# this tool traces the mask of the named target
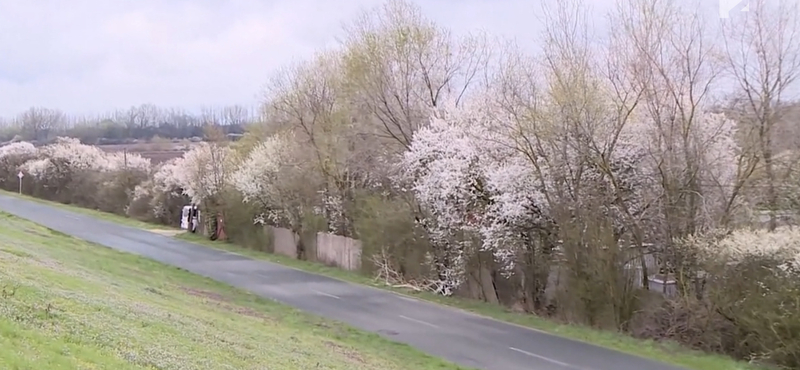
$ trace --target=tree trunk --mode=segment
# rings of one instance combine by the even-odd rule
[[[765,164],[765,170],[767,178],[767,200],[769,211],[769,231],[774,231],[777,227],[777,218],[776,213],[778,209],[778,199],[775,187],[775,182],[774,166],[771,145],[771,140],[767,137],[763,148],[763,152]]]
[[[481,264],[479,272],[479,279],[481,288],[485,301],[491,303],[495,304],[499,304],[499,300],[497,294],[494,282],[494,278],[492,273],[490,269],[485,265],[481,258]]]

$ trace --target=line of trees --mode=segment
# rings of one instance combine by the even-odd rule
[[[18,168],[31,175],[23,190],[29,194],[174,225],[181,205],[189,201],[200,203],[206,214],[223,214],[230,242],[268,250],[263,225],[286,227],[301,235],[325,231],[362,240],[365,273],[379,275],[386,283],[489,301],[522,311],[652,339],[676,341],[689,347],[794,369],[800,367],[800,231],[792,227],[800,193],[798,107],[789,97],[800,71],[798,3],[751,0],[749,11],[723,24],[721,35],[711,31],[700,13],[667,0],[622,1],[608,16],[611,23],[606,41],[598,45],[587,19],[587,7],[577,1],[559,0],[545,6],[541,55],[526,55],[512,43],[489,42],[487,35],[457,36],[424,17],[419,8],[406,1],[392,0],[352,21],[340,46],[283,69],[269,83],[258,119],[248,125],[243,140],[229,143],[219,125],[205,125],[205,141],[180,158],[155,167],[133,154],[123,160],[68,138],[40,148],[21,141],[0,148],[0,176],[6,189],[16,189]],[[674,293],[654,292],[654,282],[674,283]]]
[[[177,109],[165,109],[149,104],[143,104],[129,109],[91,117],[71,117],[59,110],[37,107],[31,108],[12,118],[0,118],[0,142],[21,141],[48,143],[60,136],[78,138],[83,144],[119,144],[134,140],[149,140],[155,137],[170,139],[186,139],[203,136],[203,127],[210,125],[219,127],[227,134],[243,134],[246,126],[258,120],[258,115],[256,110],[237,105],[219,108],[205,108],[199,113],[192,113]]]

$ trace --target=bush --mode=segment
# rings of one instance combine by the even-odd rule
[[[717,265],[707,280],[708,299],[720,315],[735,327],[735,332],[723,341],[727,344],[726,353],[734,357],[777,364],[789,368],[800,368],[800,273],[795,267],[787,267],[784,259],[765,256],[750,256],[734,265]]]
[[[800,368],[800,270],[796,259],[800,244],[796,229],[779,229],[774,232],[739,230],[723,237],[718,234],[710,234],[692,237],[682,241],[680,248],[685,250],[694,249],[695,260],[688,264],[701,270],[686,275],[699,275],[700,284],[687,286],[701,286],[700,291],[689,291],[675,299],[661,299],[659,304],[651,305],[637,318],[633,332],[636,336],[660,340],[671,340],[700,350],[716,352],[740,359],[777,365],[789,369]]]
[[[259,251],[269,252],[273,251],[272,241],[269,234],[265,230],[264,225],[255,222],[255,215],[258,213],[256,207],[244,203],[240,194],[234,191],[226,191],[223,196],[221,211],[224,216],[225,228],[225,232],[229,241],[248,248]]]
[[[391,267],[404,276],[414,279],[428,276],[431,272],[424,269],[425,256],[430,250],[430,245],[414,221],[415,217],[413,206],[408,200],[398,199],[390,199],[376,195],[362,194],[356,200],[356,211],[353,216],[354,220],[355,237],[362,242],[362,268],[366,269],[368,273],[372,273],[375,265],[371,260],[376,256],[385,253],[395,265]]]

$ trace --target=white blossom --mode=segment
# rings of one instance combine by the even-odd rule
[[[508,141],[508,137],[498,130],[503,126],[495,121],[504,118],[484,109],[441,111],[438,118],[433,118],[430,125],[419,130],[415,135],[410,149],[405,155],[402,163],[406,177],[412,184],[411,189],[419,202],[431,217],[422,221],[438,249],[432,258],[441,278],[455,288],[463,281],[465,264],[477,247],[492,252],[509,271],[521,246],[520,236],[527,230],[534,228],[546,218],[547,206],[541,187],[541,179],[530,163]],[[482,241],[480,246],[473,246],[470,235],[479,236]]]
[[[245,202],[259,201],[266,204],[270,203],[269,199],[278,195],[272,190],[278,174],[282,167],[290,160],[289,153],[289,137],[282,135],[273,135],[257,145],[231,176],[231,183],[243,196]]]
[[[293,162],[291,147],[294,141],[294,136],[290,133],[279,133],[271,136],[257,145],[230,175],[230,184],[242,194],[244,203],[257,203],[266,213],[258,215],[254,222],[262,222],[266,219],[276,222],[284,218],[282,213],[284,210],[280,209],[281,197],[287,196],[281,192],[278,183],[283,169],[297,165]]]
[[[36,159],[25,162],[21,167],[21,170],[37,179],[41,179],[46,177],[53,168],[52,163],[49,158],[43,158],[41,159]]]
[[[136,201],[145,198],[150,198],[150,211],[154,216],[159,217],[163,216],[167,210],[166,202],[169,197],[175,197],[184,195],[184,188],[188,181],[188,177],[183,169],[185,168],[185,158],[175,158],[160,164],[153,173],[151,179],[140,184],[135,187],[133,199]]]
[[[101,171],[109,168],[107,155],[98,147],[81,144],[78,139],[65,137],[58,137],[55,143],[41,147],[40,155],[53,161],[62,161],[67,164],[70,169],[75,170],[96,170]]]
[[[729,235],[714,243],[706,243],[702,245],[708,248],[704,251],[714,258],[720,258],[732,263],[739,263],[750,257],[776,259],[783,263],[783,267],[793,267],[800,270],[800,228],[792,227],[780,227],[773,232],[763,229],[750,230],[744,229],[735,230]]]
[[[231,170],[234,154],[232,148],[214,143],[203,142],[193,147],[189,152],[185,153],[182,161],[176,162],[176,166],[172,168],[175,172],[169,176],[180,185],[183,190],[184,194],[191,198],[194,203],[200,203],[218,194],[222,191]]]
[[[16,142],[0,147],[0,159],[13,156],[35,156],[38,152],[37,148],[32,144],[28,142]]]
[[[153,180],[147,180],[142,183],[135,186],[134,188],[132,200],[134,202],[153,196]]]
[[[123,170],[124,169],[144,172],[148,174],[151,170],[151,161],[147,158],[142,157],[139,153],[110,152],[112,153],[106,153],[105,167],[104,170],[111,171]]]
[[[78,139],[65,137],[58,137],[55,142],[37,149],[30,143],[21,142],[8,145],[0,149],[0,157],[16,154],[23,154],[33,157],[39,157],[24,163],[21,169],[37,178],[42,178],[55,169],[56,164],[60,164],[62,171],[81,171],[85,170],[103,172],[111,172],[121,170],[125,168],[149,173],[151,167],[150,160],[135,153],[125,153],[117,152],[107,153],[94,146],[82,144]]]
[[[182,158],[175,158],[161,164],[153,175],[152,180],[153,192],[163,193],[172,192],[177,190],[183,193],[183,187],[188,183],[188,176],[185,170],[186,166],[185,159],[181,157]]]

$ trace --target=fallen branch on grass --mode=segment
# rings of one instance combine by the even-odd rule
[[[444,282],[433,279],[425,279],[421,281],[407,279],[392,266],[391,257],[384,247],[380,254],[373,255],[371,259],[377,268],[376,271],[375,281],[381,281],[386,286],[399,289],[407,289],[419,292],[428,292],[440,295],[448,296],[453,294]]]

